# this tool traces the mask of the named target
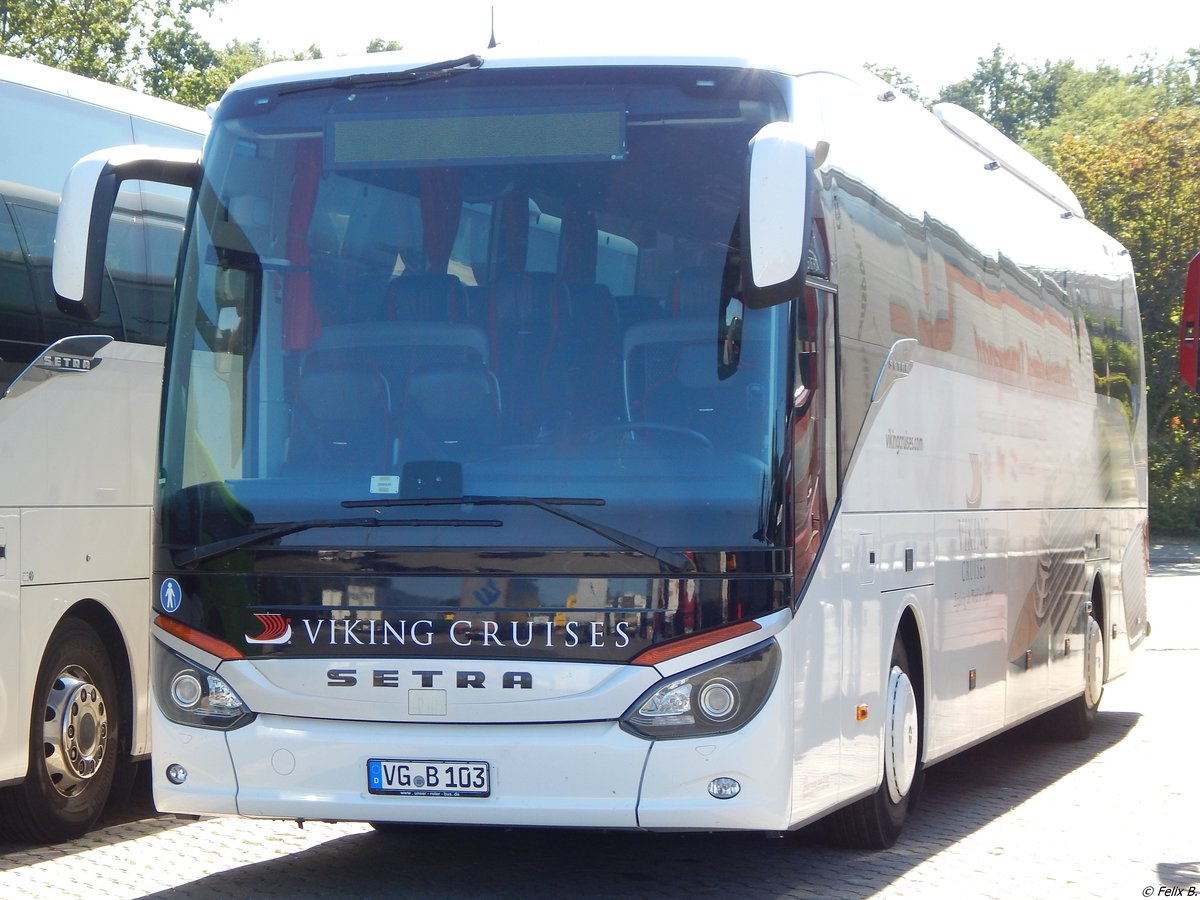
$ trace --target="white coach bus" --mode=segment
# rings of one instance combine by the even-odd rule
[[[156,167],[163,179],[195,186],[167,364],[154,561],[153,788],[160,809],[185,813],[420,823],[787,831],[826,816],[837,840],[877,848],[895,841],[926,766],[1041,713],[1067,735],[1087,734],[1105,682],[1125,671],[1144,633],[1147,551],[1144,383],[1138,308],[1128,253],[1089,223],[1064,183],[982,122],[954,106],[925,111],[864,72],[808,71],[802,62],[733,57],[521,58],[496,54],[414,66],[397,55],[282,65],[245,76],[222,99],[202,159],[126,153],[82,161],[67,186],[54,271],[59,292],[94,310],[95,248],[115,180]]]
[[[163,352],[187,196],[128,185],[114,215],[107,264],[100,281],[99,315],[88,323],[60,312],[51,285],[51,261],[60,188],[73,163],[84,153],[129,142],[199,148],[209,120],[202,113],[30,62],[0,56],[0,409],[0,837],[48,842],[79,835],[99,817],[113,786],[129,784],[133,762],[149,754],[147,698],[151,505]]]

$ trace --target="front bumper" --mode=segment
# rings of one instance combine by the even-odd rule
[[[228,814],[269,818],[518,826],[685,830],[785,830],[789,825],[791,755],[770,723],[777,720],[781,699],[776,695],[752,722],[733,734],[697,739],[649,741],[625,732],[617,722],[480,725],[353,722],[260,715],[250,724],[229,733],[168,723],[155,708],[154,797],[160,811],[199,815]],[[491,767],[490,797],[406,797],[370,794],[367,783],[367,759],[485,760]],[[716,799],[707,792],[710,781],[721,776],[737,779],[743,790],[733,799]],[[165,773],[172,764],[182,765],[189,775],[183,784],[171,784]]]

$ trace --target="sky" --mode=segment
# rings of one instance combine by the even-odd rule
[[[1048,60],[1072,59],[1084,69],[1103,61],[1128,71],[1148,53],[1159,64],[1183,56],[1190,47],[1200,47],[1200,4],[1177,0],[1091,0],[1080,4],[1056,0],[1001,0],[976,4],[963,0],[732,0],[722,3],[704,0],[323,0],[224,0],[213,18],[195,20],[202,34],[218,48],[234,39],[259,40],[271,51],[285,55],[317,45],[327,57],[362,51],[373,37],[397,41],[416,58],[444,58],[482,50],[487,44],[494,10],[496,37],[500,43],[552,47],[584,41],[604,48],[637,36],[642,46],[667,36],[716,47],[734,35],[762,42],[787,41],[795,54],[811,50],[821,58],[839,57],[844,65],[872,64],[894,68],[912,78],[923,95],[934,98],[941,87],[967,78],[998,44],[1017,62],[1036,66]]]

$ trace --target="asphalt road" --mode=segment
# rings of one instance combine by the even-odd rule
[[[0,897],[76,898],[353,897],[521,898],[912,897],[1077,898],[1200,897],[1200,780],[1196,777],[1200,724],[1200,564],[1157,564],[1152,569],[1149,612],[1154,632],[1136,656],[1132,673],[1108,686],[1092,737],[1075,745],[1048,741],[1029,726],[1011,732],[929,769],[925,795],[899,843],[888,852],[864,853],[832,848],[810,832],[770,839],[755,835],[701,834],[686,835],[463,828],[424,829],[400,836],[384,836],[363,825],[234,820],[189,820],[155,815],[144,794],[124,816],[79,841],[41,848],[0,844]]]

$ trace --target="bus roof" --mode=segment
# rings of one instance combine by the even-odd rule
[[[27,60],[0,55],[0,81],[26,86],[32,89],[67,97],[96,106],[114,110],[129,115],[150,120],[203,135],[209,127],[209,118],[204,112],[165,100]]]
[[[804,54],[805,64],[801,65],[796,51],[776,53],[759,46],[740,48],[719,47],[709,50],[702,47],[655,49],[604,49],[563,47],[547,53],[542,47],[500,46],[488,49],[463,44],[448,49],[444,54],[418,53],[408,50],[361,54],[318,60],[284,61],[268,65],[244,75],[231,86],[231,91],[347,76],[393,73],[447,59],[456,59],[476,52],[483,58],[485,68],[522,68],[620,66],[690,66],[714,68],[757,69],[795,75],[811,71],[832,71],[857,79],[867,71],[856,66],[817,64],[807,49]]]

